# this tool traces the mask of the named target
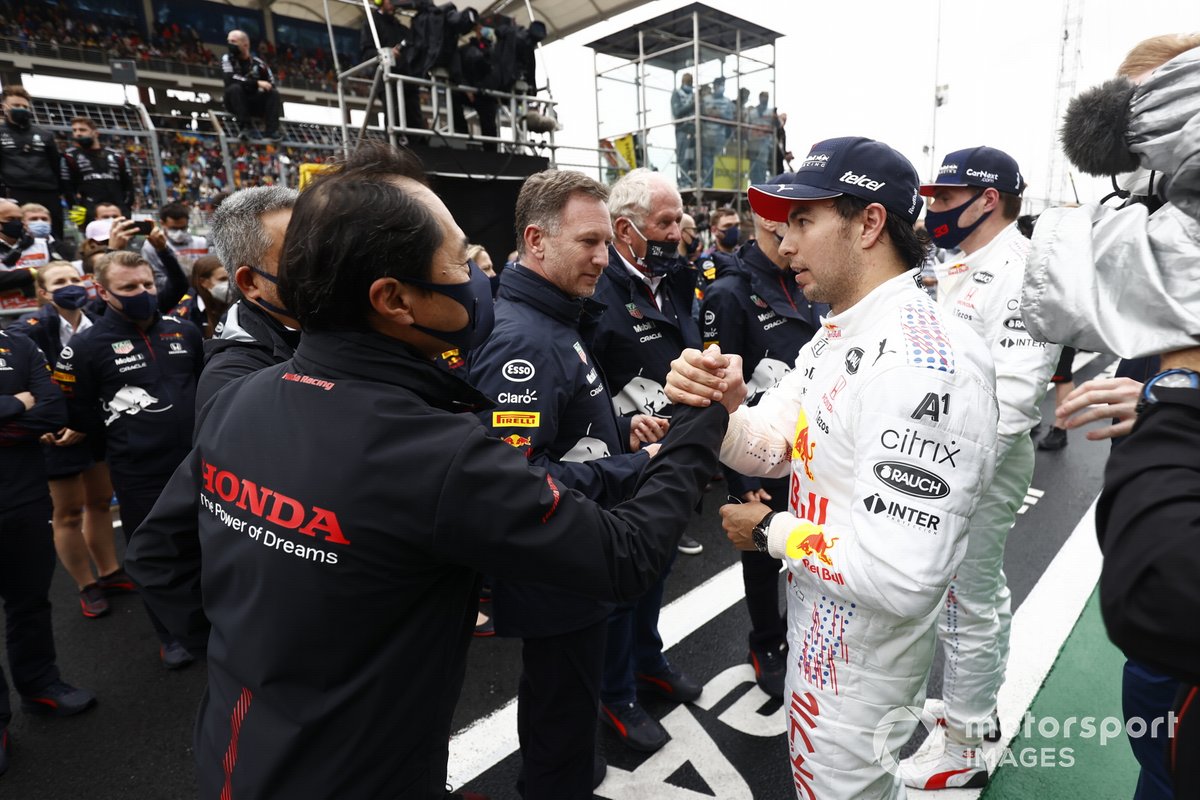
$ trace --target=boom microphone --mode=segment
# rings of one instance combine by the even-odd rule
[[[1118,77],[1107,81],[1082,93],[1071,100],[1066,112],[1060,134],[1065,155],[1075,166],[1085,173],[1096,176],[1110,176],[1134,171],[1140,165],[1137,156],[1131,151],[1126,136],[1130,126],[1130,102],[1136,87],[1128,78]]]

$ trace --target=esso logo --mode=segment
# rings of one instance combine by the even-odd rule
[[[529,361],[522,359],[514,359],[506,363],[502,368],[502,374],[504,378],[512,382],[524,382],[533,378],[535,374],[535,368]]]

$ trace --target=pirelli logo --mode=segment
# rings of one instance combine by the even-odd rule
[[[75,375],[56,370],[52,372],[52,379],[57,382],[64,383],[74,383],[76,379]]]
[[[540,424],[540,412],[494,411],[492,415],[492,423],[493,427],[524,427],[537,428]]]

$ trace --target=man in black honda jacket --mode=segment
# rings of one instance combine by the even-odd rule
[[[724,406],[677,412],[672,438],[644,471],[636,497],[608,512],[559,485],[512,446],[490,437],[474,415],[488,400],[432,361],[453,346],[469,351],[491,330],[491,289],[485,275],[467,265],[465,237],[407,152],[391,151],[390,163],[368,176],[325,175],[299,196],[285,242],[281,297],[305,330],[293,360],[254,374],[218,393],[201,415],[193,449],[132,541],[127,567],[156,607],[176,601],[171,538],[200,520],[205,610],[213,626],[208,648],[209,684],[196,729],[200,795],[240,797],[443,797],[451,717],[460,689],[473,618],[476,570],[511,579],[542,581],[602,599],[628,599],[642,593],[664,566],[709,475],[727,422]]]

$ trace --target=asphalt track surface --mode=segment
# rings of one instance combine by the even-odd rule
[[[204,664],[169,673],[158,664],[156,638],[136,596],[115,597],[111,615],[92,621],[80,616],[73,586],[60,566],[51,589],[59,664],[65,680],[91,689],[100,697],[96,709],[69,719],[39,718],[16,711],[11,726],[10,770],[0,780],[1,800],[62,800],[66,798],[171,800],[196,797],[191,729],[206,680]],[[667,652],[671,661],[708,686],[703,708],[646,700],[645,708],[666,725],[674,739],[652,757],[628,750],[605,728],[598,739],[611,768],[597,798],[754,798],[758,800],[788,800],[793,797],[779,704],[759,694],[745,665],[748,616],[740,600],[711,618]],[[1015,610],[1029,593],[1100,489],[1108,442],[1091,443],[1074,431],[1067,449],[1052,453],[1038,451],[1033,487],[1044,494],[1034,497],[1007,540],[1006,565]],[[503,708],[515,695],[520,666],[520,640],[475,639],[453,729],[459,731]],[[683,596],[737,561],[737,553],[725,543],[716,510],[724,496],[724,484],[716,483],[689,532],[706,546],[699,556],[679,555],[667,584],[667,603]],[[514,798],[519,758],[514,752],[471,778],[464,787],[498,798]],[[1101,355],[1076,374],[1077,383],[1094,376],[1113,361]],[[940,662],[929,684],[929,696],[940,696]],[[1042,406],[1045,420],[1052,416],[1052,391]],[[397,692],[410,690],[398,682]]]

